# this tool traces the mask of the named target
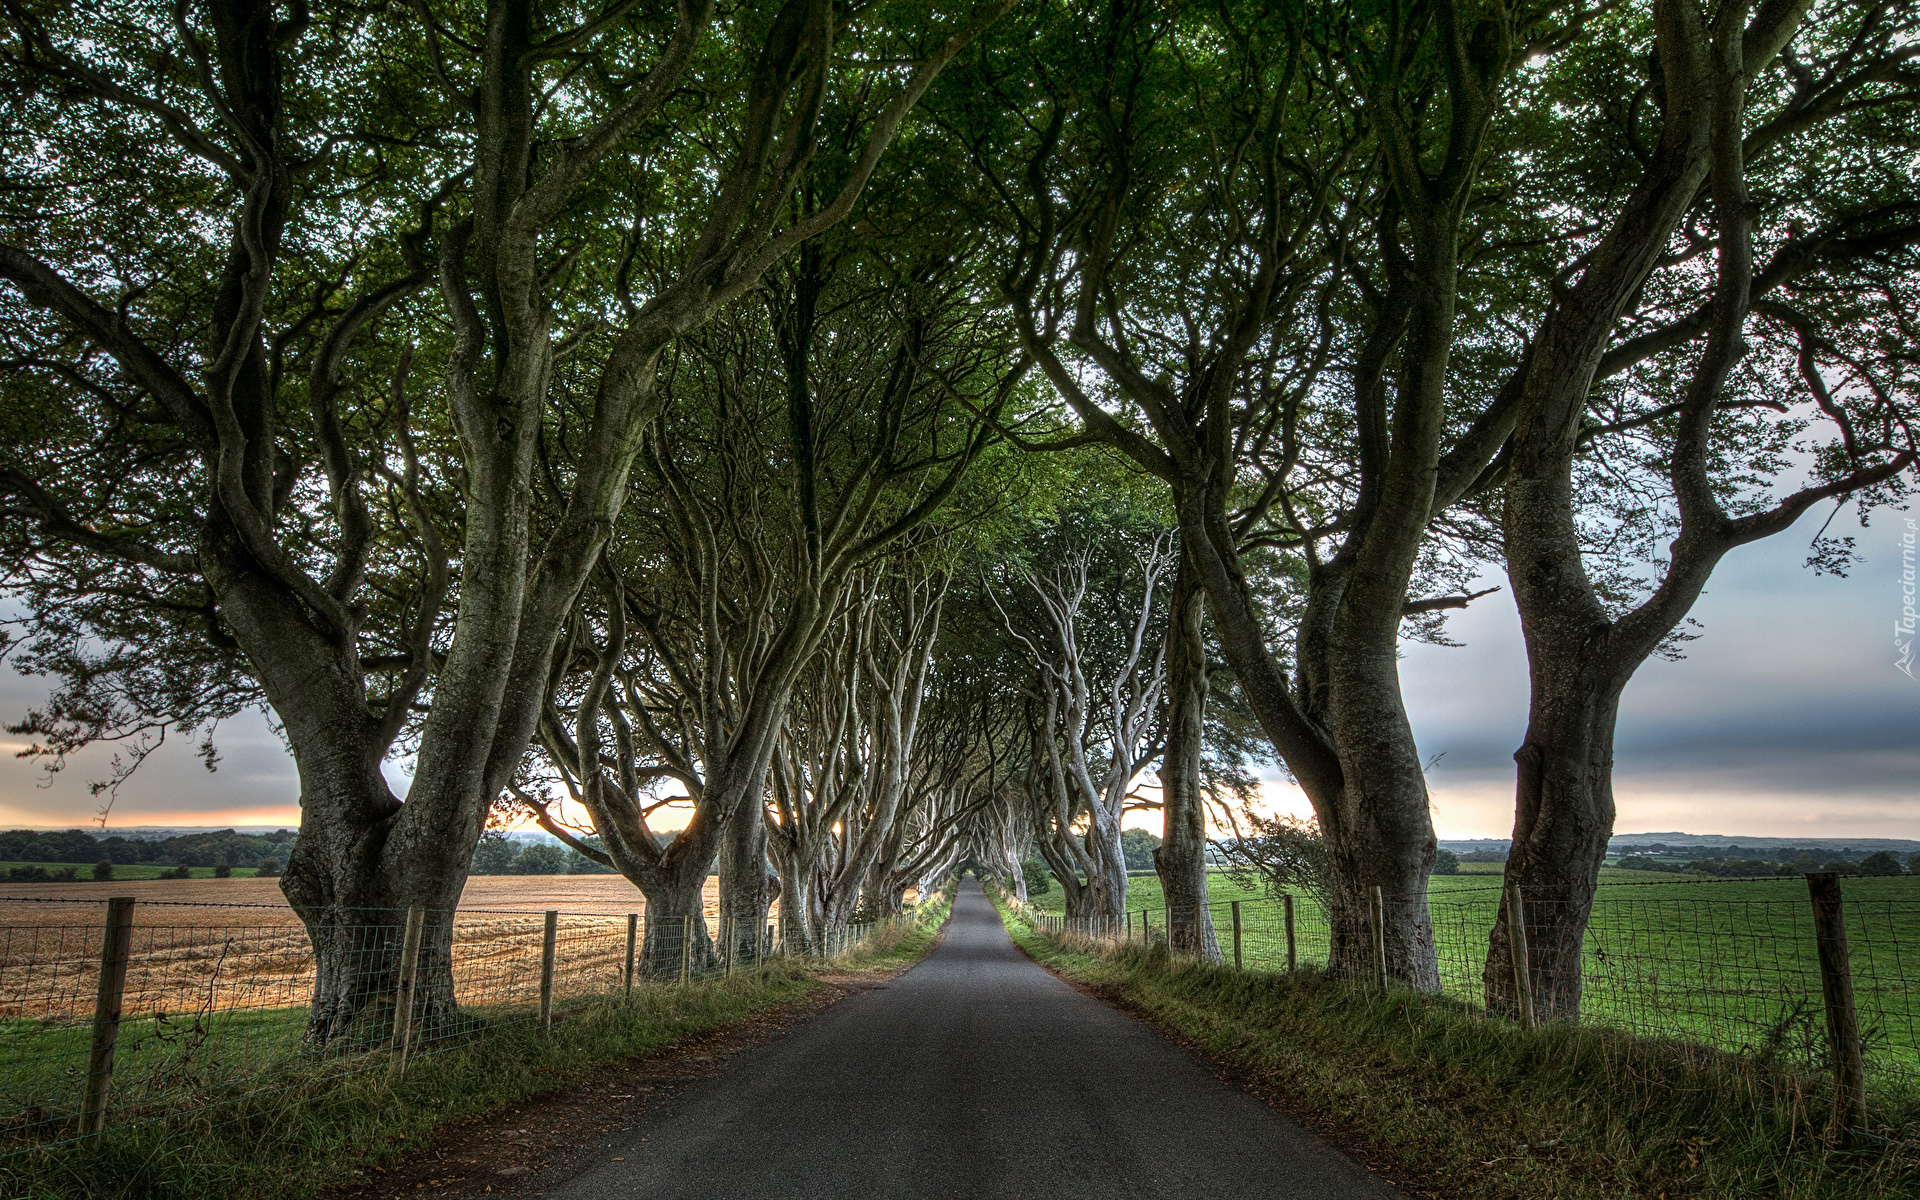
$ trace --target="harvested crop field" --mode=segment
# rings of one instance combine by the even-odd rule
[[[305,932],[272,879],[122,881],[8,886],[0,897],[0,1019],[79,1021],[90,1018],[95,998],[106,898],[131,895],[136,900],[125,1006],[129,1014],[280,1008],[305,1004],[312,985],[313,957]],[[458,997],[466,1003],[518,1003],[537,993],[545,909],[561,911],[554,969],[557,994],[604,990],[625,966],[626,913],[645,913],[644,898],[626,879],[615,875],[474,877],[467,882],[455,924],[454,969]],[[709,919],[718,915],[717,879],[708,879],[705,900]]]

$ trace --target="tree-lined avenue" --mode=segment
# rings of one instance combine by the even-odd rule
[[[889,1195],[923,1197],[1177,1197],[1362,1200],[1395,1196],[1389,1187],[1259,1101],[1225,1084],[1149,1028],[1071,988],[1019,954],[976,880],[962,881],[946,937],[925,961],[887,986],[838,1004],[791,1035],[744,1057],[716,1078],[695,1086],[657,1120],[624,1131],[604,1153],[611,1159],[543,1192],[561,1200],[750,1196],[763,1200]]]

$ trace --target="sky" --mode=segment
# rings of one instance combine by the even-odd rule
[[[1863,530],[1847,512],[1835,520],[1829,534],[1853,533],[1865,558],[1846,578],[1816,576],[1802,565],[1814,530],[1827,513],[1809,514],[1785,534],[1735,551],[1721,565],[1693,614],[1702,627],[1680,662],[1649,661],[1627,689],[1622,706],[1615,781],[1619,833],[1683,832],[1776,837],[1920,837],[1920,684],[1896,668],[1895,625],[1903,611],[1901,543],[1908,515],[1884,510]],[[1526,705],[1525,655],[1516,614],[1505,587],[1451,618],[1448,634],[1463,647],[1408,646],[1402,664],[1403,691],[1424,758],[1439,760],[1428,773],[1436,827],[1442,838],[1507,837],[1512,831],[1513,751],[1523,739]],[[285,748],[263,719],[250,716],[221,727],[218,772],[203,769],[188,738],[164,747],[120,790],[107,827],[146,825],[292,825],[298,822],[297,781]],[[37,765],[11,757],[23,740],[0,734],[0,828],[90,826],[101,804],[86,782],[101,775],[110,752],[90,751],[49,781]],[[11,723],[44,695],[46,682],[0,670],[0,717]],[[1265,785],[1272,808],[1307,813],[1304,797],[1277,777]],[[1158,815],[1141,813],[1127,823],[1153,828]],[[403,764],[388,770],[398,789],[405,788]],[[1506,583],[1496,576],[1475,587]]]

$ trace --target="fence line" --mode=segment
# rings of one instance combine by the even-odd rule
[[[519,1025],[549,1026],[588,1004],[650,988],[674,988],[760,968],[773,958],[837,958],[901,923],[897,917],[825,931],[816,955],[791,954],[773,922],[752,930],[709,916],[600,915],[515,911],[357,910],[340,943],[326,948],[333,984],[315,1008],[316,956],[304,926],[279,907],[280,920],[206,923],[174,909],[276,907],[49,898],[50,903],[90,906],[93,920],[74,908],[57,924],[0,924],[0,1158],[376,1068],[388,1068],[465,1043],[478,1033]],[[450,934],[437,946],[432,931],[450,924]]]
[[[1508,957],[1489,967],[1489,948],[1503,901],[1501,889],[1461,889],[1430,893],[1424,903],[1438,963],[1437,993],[1476,1013],[1524,1021],[1535,1008],[1541,1021],[1562,1020],[1757,1057],[1836,1077],[1843,1107],[1853,1108],[1864,1090],[1920,1096],[1920,888],[1907,895],[1846,895],[1834,876],[1814,876],[1776,898],[1715,894],[1710,887],[1679,896],[1635,894],[1636,884],[1601,888],[1577,950],[1577,1015],[1556,1008],[1553,982],[1566,974],[1544,961],[1539,938],[1577,915],[1574,903],[1543,894],[1506,897],[1525,934],[1514,946],[1530,986],[1509,986]],[[1303,894],[1265,899],[1215,902],[1206,906],[1224,963],[1257,972],[1309,970],[1379,987],[1376,945],[1345,955],[1335,971],[1331,926],[1323,905]],[[1188,926],[1187,913],[1162,906],[1111,919],[1067,919],[1026,906],[1020,914],[1038,929],[1110,946],[1166,945],[1170,926]],[[1413,906],[1385,902],[1402,927],[1418,916]],[[1821,909],[1822,888],[1837,901]],[[1388,985],[1409,986],[1397,975]]]

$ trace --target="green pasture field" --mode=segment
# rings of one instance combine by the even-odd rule
[[[1800,877],[1725,880],[1605,868],[1583,951],[1582,1020],[1653,1037],[1682,1038],[1717,1047],[1821,1065],[1826,1053],[1825,1019],[1807,888]],[[1920,876],[1846,879],[1843,883],[1856,1005],[1871,1074],[1883,1085],[1920,1091]],[[1482,966],[1500,898],[1497,874],[1464,871],[1465,866],[1498,868],[1498,864],[1463,864],[1463,875],[1433,877],[1429,894],[1444,995],[1476,1005],[1483,1002]],[[1231,957],[1231,901],[1242,901],[1242,957],[1251,969],[1285,970],[1286,954],[1282,906],[1259,890],[1238,887],[1221,872],[1212,872],[1209,885],[1213,922],[1223,951]],[[1295,899],[1296,962],[1302,969],[1326,964],[1330,934],[1325,915],[1311,898]],[[1164,927],[1163,897],[1157,878],[1132,878],[1128,895],[1132,929]],[[1032,906],[1058,915],[1063,896],[1058,888],[1031,899]]]
[[[76,882],[89,882],[93,880],[91,864],[53,863],[14,861],[0,861],[0,886],[6,883],[5,872],[16,867],[43,867],[50,874],[71,867],[76,871]],[[158,879],[162,872],[173,870],[171,866],[155,864],[114,864],[114,881]],[[214,877],[214,867],[189,867],[193,879],[207,879]],[[232,878],[253,877],[257,872],[257,867],[231,867]]]
[[[1308,969],[1289,974],[1202,966],[1168,957],[1162,946],[1107,947],[1075,937],[1052,937],[1009,913],[1008,927],[1017,943],[1038,962],[1176,1033],[1216,1062],[1235,1063],[1264,1087],[1381,1154],[1368,1162],[1412,1194],[1504,1200],[1622,1200],[1627,1197],[1682,1197],[1700,1200],[1867,1200],[1920,1195],[1920,1096],[1881,1089],[1871,1096],[1863,1134],[1852,1140],[1830,1137],[1832,1087],[1786,1064],[1591,1026],[1552,1022],[1530,1031],[1442,997],[1351,984]]]
[[[1431,876],[1429,893],[1436,896],[1453,891],[1475,891],[1498,887],[1503,865],[1491,863],[1465,863],[1456,876]],[[1705,874],[1653,872],[1603,867],[1599,876],[1603,884],[1633,883],[1652,884],[1706,880],[1716,878]],[[1137,913],[1142,907],[1157,911],[1164,907],[1164,898],[1157,875],[1153,871],[1129,872],[1128,907]],[[1209,895],[1214,902],[1267,900],[1264,892],[1260,887],[1244,888],[1234,884],[1223,870],[1209,871]],[[1064,903],[1063,892],[1055,885],[1044,895],[1030,896],[1029,903],[1035,908],[1059,915]],[[1774,884],[1775,880],[1729,881]]]

